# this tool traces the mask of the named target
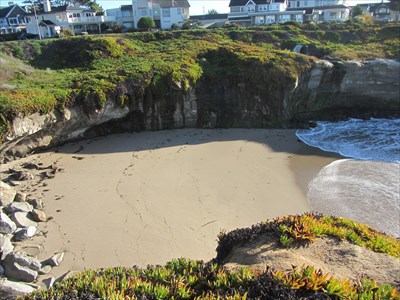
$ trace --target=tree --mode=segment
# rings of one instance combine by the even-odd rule
[[[207,13],[207,15],[214,15],[218,14],[218,11],[215,9],[209,9]]]
[[[357,5],[352,9],[352,17],[357,17],[355,16],[363,15],[364,13],[364,12],[361,6]]]
[[[138,21],[137,26],[138,28],[144,30],[149,30],[151,28],[155,27],[155,23],[153,19],[150,17],[143,17]]]

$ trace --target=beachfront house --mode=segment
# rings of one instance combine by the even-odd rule
[[[133,0],[132,3],[135,26],[137,29],[137,24],[139,20],[143,17],[151,17],[155,22],[156,26],[162,29],[170,29],[173,24],[180,26],[182,26],[185,20],[189,18],[189,10],[190,6],[188,0]]]
[[[32,12],[26,16],[26,29],[28,33],[40,35],[43,38],[58,36],[61,31],[67,29],[71,30],[74,34],[79,34],[83,32],[96,33],[101,33],[103,24],[107,27],[112,27],[115,23],[115,16],[97,16],[95,10],[89,8],[81,7],[62,6],[56,7],[51,7],[49,0],[44,0],[44,12],[37,12],[37,19],[35,18],[35,14]]]
[[[310,21],[346,21],[350,16],[350,8],[345,4],[346,0],[230,0],[229,8],[230,6],[229,21],[244,26],[262,25],[276,23],[283,23],[289,21],[295,21],[299,22]]]
[[[10,2],[8,7],[0,8],[0,34],[5,34],[22,31],[26,29],[25,19],[26,11],[18,5]]]
[[[391,11],[388,3],[380,2],[382,3],[365,3],[359,4],[357,5],[361,7],[365,14],[371,15],[376,21],[383,21],[385,22],[394,20],[391,15]]]
[[[110,9],[106,9],[106,15],[109,16],[113,16],[115,17],[115,21],[116,23],[121,25],[124,29],[129,29],[134,28],[135,23],[134,25],[133,9],[132,5],[123,5],[118,8]]]

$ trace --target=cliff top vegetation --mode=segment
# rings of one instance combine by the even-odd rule
[[[69,105],[85,104],[92,100],[99,108],[109,99],[113,99],[121,105],[128,105],[136,98],[142,97],[145,91],[151,90],[155,95],[163,95],[172,87],[184,90],[201,79],[220,80],[227,77],[244,79],[257,85],[257,80],[260,73],[269,78],[295,78],[303,71],[310,67],[315,58],[328,58],[332,60],[347,60],[351,59],[366,60],[377,58],[399,59],[399,24],[361,24],[357,23],[343,24],[308,24],[286,23],[286,24],[249,28],[230,28],[224,29],[151,32],[72,37],[38,41],[34,40],[0,43],[0,66],[0,141],[3,140],[13,118],[18,114],[23,115],[35,112],[44,113],[56,109],[60,110]],[[308,45],[307,55],[290,51],[298,44]],[[130,91],[121,91],[120,85],[129,86]]]

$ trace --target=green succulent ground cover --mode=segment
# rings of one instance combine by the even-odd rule
[[[0,84],[4,84],[0,87],[0,142],[9,127],[11,121],[16,114],[26,114],[34,112],[44,112],[93,99],[101,107],[108,98],[115,98],[121,105],[129,103],[130,99],[125,95],[116,92],[119,84],[128,83],[134,88],[137,97],[146,90],[152,90],[155,95],[162,95],[172,84],[186,89],[203,77],[212,80],[244,78],[257,85],[260,73],[273,79],[278,75],[293,78],[309,67],[313,58],[287,51],[297,44],[312,44],[316,46],[321,56],[328,55],[335,59],[399,58],[399,24],[369,25],[355,24],[304,24],[289,23],[285,25],[278,25],[241,29],[239,28],[137,33],[74,37],[37,41],[4,42],[0,44]],[[5,83],[15,88],[4,86]]]
[[[256,238],[259,234],[267,232],[276,236],[278,242],[282,236],[290,234],[293,240],[291,244],[306,241],[311,242],[317,237],[326,235],[360,244],[373,250],[382,252],[399,257],[400,242],[393,238],[380,233],[365,225],[356,223],[346,219],[310,214],[299,216],[290,216],[270,221],[245,229],[238,230],[220,236],[217,259],[208,263],[181,258],[167,263],[165,266],[149,266],[145,268],[116,268],[86,271],[55,285],[52,289],[45,291],[38,291],[21,299],[147,299],[303,299],[399,299],[398,290],[388,284],[377,284],[373,279],[361,278],[355,282],[347,280],[340,280],[323,273],[311,266],[298,268],[286,273],[276,270],[267,269],[263,272],[259,272],[245,268],[235,271],[228,271],[218,262],[223,252],[230,251],[227,247]],[[377,249],[375,245],[378,239],[383,246]],[[354,240],[353,235],[359,237]]]

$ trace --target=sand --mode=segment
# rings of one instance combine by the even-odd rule
[[[23,247],[41,245],[40,251],[34,247],[24,248],[43,260],[58,252],[65,252],[65,261],[50,274],[57,277],[68,271],[80,271],[92,268],[157,264],[162,264],[174,258],[185,257],[196,259],[209,260],[214,257],[218,234],[223,230],[229,231],[288,214],[299,214],[310,210],[306,197],[308,183],[325,166],[337,158],[298,142],[293,130],[222,129],[218,130],[183,129],[170,131],[134,133],[113,135],[69,144],[45,153],[35,154],[23,160],[2,166],[6,169],[24,161],[40,162],[46,165],[54,163],[63,170],[56,177],[30,189],[30,197],[42,198],[47,215],[54,218],[38,228],[46,234],[23,243]]]

